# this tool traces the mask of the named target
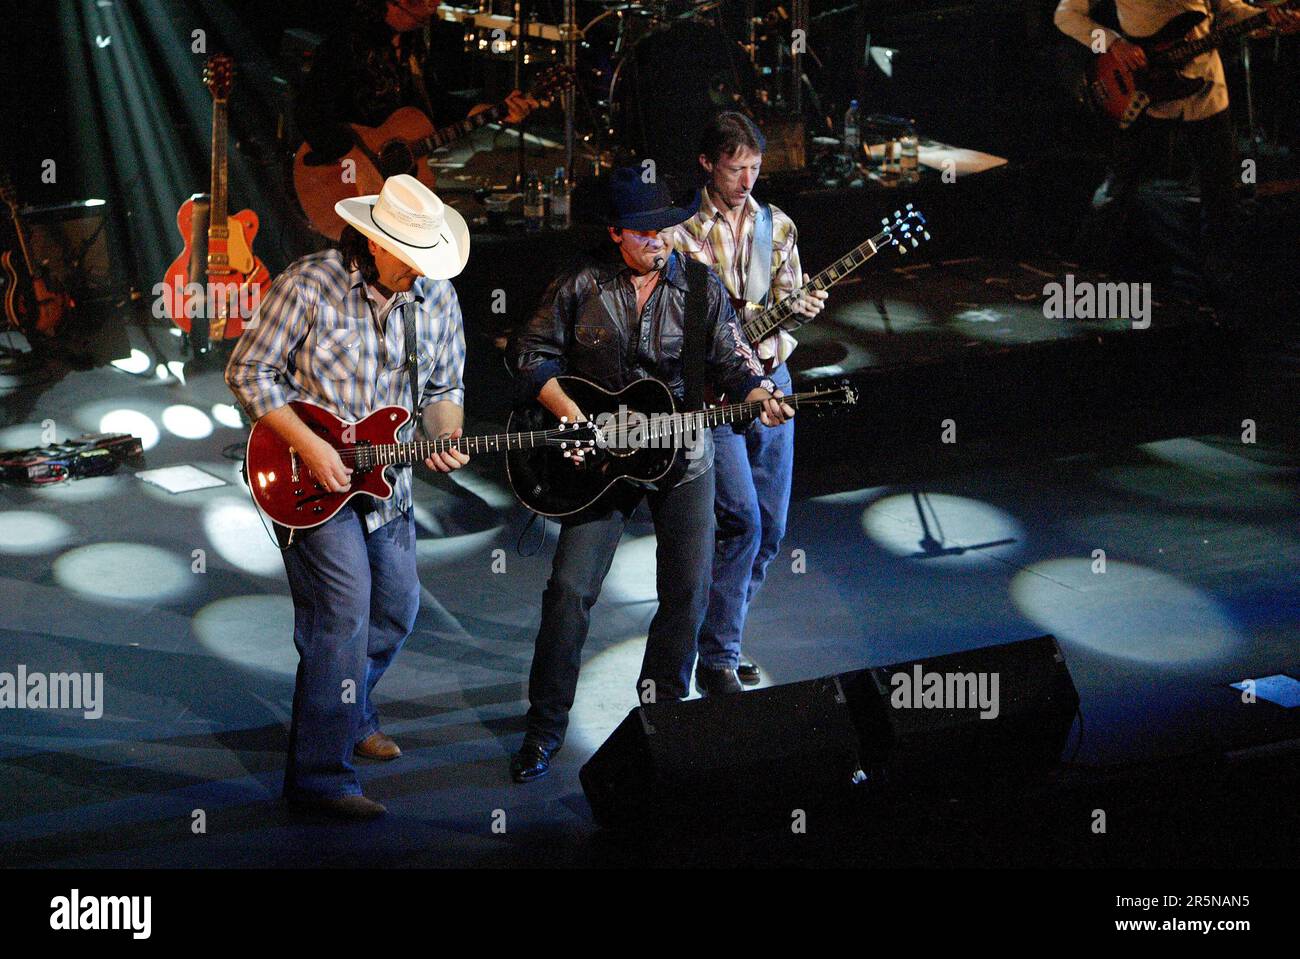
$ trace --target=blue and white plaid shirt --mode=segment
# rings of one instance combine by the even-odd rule
[[[464,331],[458,299],[450,281],[419,278],[410,292],[397,293],[389,304],[382,331],[368,302],[368,291],[359,271],[350,269],[339,251],[331,249],[303,257],[288,266],[270,287],[234,349],[226,371],[226,383],[254,421],[296,399],[311,402],[346,420],[358,421],[374,410],[389,405],[410,408],[410,389],[405,357],[405,322],[412,318],[416,324],[421,411],[433,401],[447,401],[463,406]],[[394,495],[365,516],[371,532],[412,506],[412,470],[395,469]],[[414,427],[410,422],[399,433],[399,441],[412,440]]]

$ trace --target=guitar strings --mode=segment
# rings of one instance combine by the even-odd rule
[[[374,457],[377,462],[381,455],[398,453],[402,447],[429,447],[431,453],[457,449],[465,453],[469,446],[499,451],[504,438],[507,451],[512,447],[512,438],[527,436],[535,446],[537,437],[547,440],[566,437],[573,429],[552,429],[545,430],[473,436],[456,439],[425,440],[336,448],[341,458],[355,461],[358,456]],[[678,433],[706,428],[708,417],[721,415],[725,418],[750,408],[758,408],[760,401],[728,404],[695,411],[663,414],[667,428],[656,429],[654,424],[658,421],[653,415],[650,419],[651,427],[648,433],[649,438],[662,438]],[[780,397],[783,402],[794,407],[842,392],[838,389],[829,391],[812,391]],[[687,420],[695,421],[688,426]]]

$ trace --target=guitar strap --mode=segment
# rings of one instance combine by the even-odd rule
[[[771,278],[773,219],[770,205],[760,202],[754,225],[745,287],[741,294],[746,301],[766,306],[769,297]]]
[[[685,389],[684,409],[690,411],[702,409],[704,398],[709,270],[707,266],[683,255],[687,288],[685,303],[683,354],[682,358]]]
[[[413,439],[419,436],[422,430],[422,425],[419,420],[419,401],[422,384],[418,381],[418,351],[416,339],[416,324],[414,315],[408,316],[407,311],[403,309],[402,318],[405,340],[405,360],[407,367],[411,398],[411,420],[414,430]]]
[[[407,368],[411,403],[410,408],[412,424],[417,437],[421,429],[419,418],[419,401],[422,384],[418,382],[418,352],[416,338],[416,324],[413,317],[409,317],[404,308],[410,300],[393,306],[388,315],[390,322],[393,314],[401,309],[404,338],[404,361]],[[384,336],[368,289],[362,289],[378,336]]]

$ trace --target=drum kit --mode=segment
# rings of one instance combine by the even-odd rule
[[[563,62],[574,70],[575,92],[565,96],[566,135],[569,169],[575,169],[574,154],[580,150],[592,173],[630,156],[654,156],[668,175],[687,175],[694,170],[694,151],[699,129],[720,109],[742,110],[764,126],[799,125],[802,45],[790,41],[802,15],[806,27],[808,0],[790,2],[750,0],[564,0],[546,4],[516,0],[480,0],[476,8],[439,5],[438,17],[463,24],[467,51],[500,59],[513,59],[517,65],[517,86],[527,65]],[[564,23],[546,23],[536,19],[536,8],[560,12]]]

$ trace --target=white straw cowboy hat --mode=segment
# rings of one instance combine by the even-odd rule
[[[442,202],[431,190],[413,176],[400,174],[387,178],[379,194],[345,199],[336,203],[335,210],[345,222],[424,275],[433,279],[451,279],[462,271],[468,259],[470,243],[469,229],[462,215]]]

